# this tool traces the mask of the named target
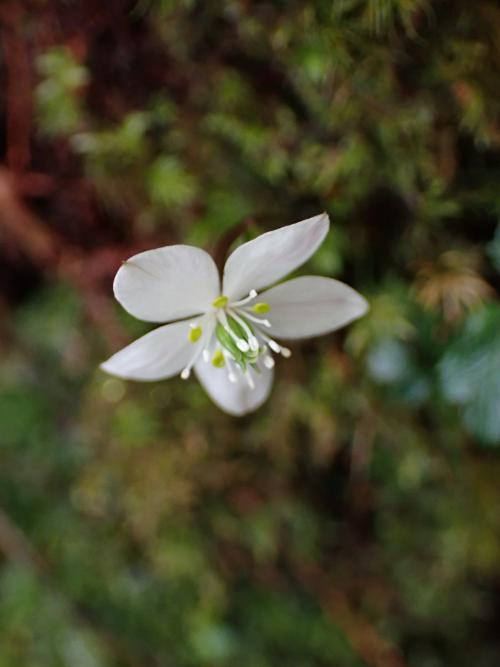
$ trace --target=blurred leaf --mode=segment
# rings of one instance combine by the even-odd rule
[[[191,202],[196,193],[196,184],[193,176],[188,173],[177,159],[171,156],[160,156],[152,163],[147,177],[149,193],[153,201],[166,207],[181,207],[186,205]]]
[[[427,263],[417,274],[416,297],[427,310],[442,310],[444,319],[449,322],[454,322],[459,319],[469,310],[477,306],[493,295],[493,291],[489,284],[478,274],[479,259],[474,252],[467,253],[456,251],[448,251],[440,257],[436,263]]]
[[[81,122],[83,113],[79,92],[89,79],[88,72],[75,58],[70,50],[64,47],[55,47],[38,57],[37,67],[42,79],[36,89],[36,98],[37,110],[39,114],[41,131],[49,135],[66,135],[77,129]]]
[[[495,234],[494,239],[489,243],[487,247],[489,256],[493,264],[500,274],[500,225],[498,225]]]
[[[461,406],[463,419],[470,430],[485,444],[500,445],[500,307],[495,303],[468,317],[463,333],[451,344],[440,365],[440,370],[443,392],[448,400]]]

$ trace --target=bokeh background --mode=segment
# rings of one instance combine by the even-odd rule
[[[0,667],[498,667],[500,663],[500,236],[500,6],[490,0],[28,0],[0,3],[0,108],[2,163],[0,176]],[[149,328],[124,313],[112,298],[112,280],[121,260],[140,250],[172,243],[193,243],[221,254],[232,242],[324,211],[330,213],[333,229],[321,250],[303,270],[344,280],[370,299],[371,313],[342,332],[293,346],[293,359],[280,362],[271,400],[254,415],[238,420],[219,412],[194,380],[135,385],[103,375],[97,364]]]

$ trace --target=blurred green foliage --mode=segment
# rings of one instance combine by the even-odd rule
[[[244,2],[240,0],[144,0],[131,4],[70,1],[58,7],[44,2],[18,29],[36,53],[36,131],[32,139],[32,168],[53,178],[53,189],[28,201],[45,228],[56,235],[62,262],[44,265],[25,247],[12,254],[1,235],[2,283],[0,418],[0,667],[233,667],[495,667],[499,664],[500,578],[500,231],[500,100],[498,93],[500,10],[490,1],[374,0]],[[304,218],[327,209],[334,225],[323,247],[304,270],[343,279],[369,298],[371,313],[340,334],[293,345],[293,358],[280,364],[271,400],[255,415],[238,421],[219,412],[195,382],[127,383],[97,371],[98,363],[119,347],[116,334],[128,341],[148,329],[112,304],[111,278],[120,261],[138,249],[180,242],[212,247],[244,219],[254,221],[243,237]]]
[[[49,135],[64,135],[77,129],[81,118],[82,110],[78,93],[88,80],[87,70],[77,62],[68,49],[63,47],[56,47],[39,56],[37,60],[37,69],[42,79],[37,86],[35,91],[37,107],[40,119],[40,130]]]

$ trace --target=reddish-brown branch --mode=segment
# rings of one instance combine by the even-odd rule
[[[19,247],[25,254],[31,258],[36,265],[46,267],[55,265],[59,250],[57,239],[48,229],[41,224],[16,195],[14,180],[9,172],[4,169],[0,169],[0,226],[4,231],[9,239]]]
[[[7,164],[10,169],[15,172],[24,171],[29,165],[31,158],[30,146],[32,127],[32,72],[28,45],[22,31],[22,21],[24,13],[19,3],[7,3],[2,8],[0,15],[2,30],[3,56],[6,68],[7,84],[6,88]]]
[[[344,633],[355,652],[371,667],[407,667],[407,663],[399,650],[386,639],[382,637],[368,619],[355,610],[346,594],[331,583],[319,569],[313,566],[309,567],[298,566],[295,573],[298,578],[305,587],[318,601],[323,610]]]
[[[73,285],[82,295],[87,314],[103,334],[112,349],[125,343],[125,336],[115,316],[111,301],[103,294],[103,286],[119,264],[120,258],[118,249],[99,249],[87,254],[77,249],[65,246],[56,234],[37,217],[22,201],[17,194],[14,180],[6,169],[0,171],[0,229],[9,243],[13,245],[26,256],[47,275],[56,275]]]
[[[216,245],[213,252],[214,259],[218,267],[222,271],[229,249],[234,242],[246,231],[256,224],[252,218],[247,218],[234,227],[230,229],[227,233],[222,236]]]

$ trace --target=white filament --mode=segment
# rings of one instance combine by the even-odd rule
[[[257,292],[257,291],[253,289],[249,292],[248,296],[238,301],[234,302],[229,305],[232,307],[239,307],[244,305],[256,297],[258,293]]]
[[[249,320],[257,324],[262,325],[270,329],[271,325],[271,324],[269,320],[255,317],[255,316],[249,313],[245,310],[244,312],[244,316]]]
[[[228,378],[231,383],[237,383],[238,379],[237,376],[237,372],[234,363],[234,359],[232,355],[227,351],[223,349],[223,353],[225,358],[228,371]]]
[[[249,386],[251,390],[255,389],[255,383],[249,371],[248,370],[245,374],[245,377]]]

